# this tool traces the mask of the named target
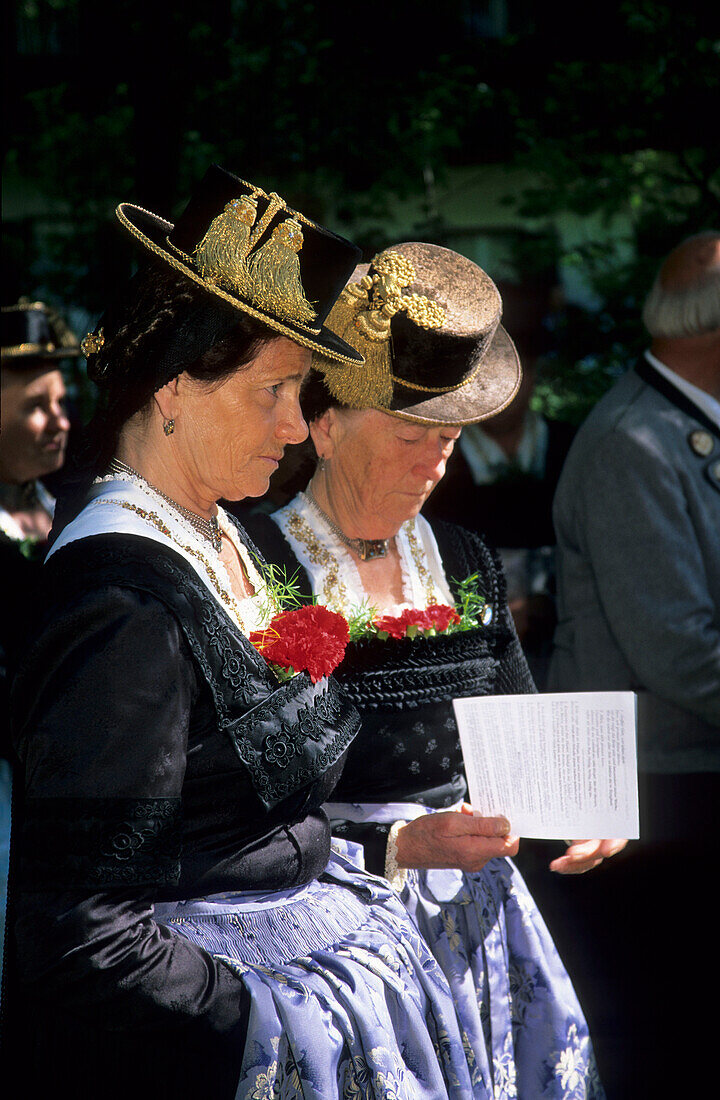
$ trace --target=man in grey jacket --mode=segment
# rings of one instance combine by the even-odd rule
[[[664,262],[642,314],[653,341],[643,360],[627,373],[598,404],[580,430],[566,460],[555,498],[553,515],[558,541],[558,621],[548,690],[632,690],[638,692],[639,764],[642,773],[678,776],[720,772],[720,234],[708,232],[683,242]]]
[[[685,240],[666,258],[644,307],[643,318],[651,337],[650,348],[597,405],[575,437],[560,478],[553,509],[558,548],[558,620],[547,691],[631,690],[637,692],[641,835],[591,882],[555,883],[555,893],[539,897],[561,951],[574,974],[577,940],[581,957],[592,958],[584,1007],[618,1037],[610,1062],[616,1066],[616,1097],[709,1095],[711,1063],[705,989],[716,986],[716,920],[710,875],[717,860],[716,830],[720,803],[720,232],[707,232]]]

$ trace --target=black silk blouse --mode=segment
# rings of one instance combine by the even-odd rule
[[[241,1059],[248,1004],[243,984],[214,957],[153,921],[152,902],[238,890],[275,890],[304,884],[323,872],[330,851],[329,825],[320,805],[330,796],[360,720],[332,679],[313,684],[305,673],[282,685],[182,557],[153,540],[114,533],[85,538],[58,551],[43,569],[44,620],[15,680],[13,736],[26,781],[15,819],[13,858],[11,983],[21,1025],[15,1038],[31,1060],[61,1064],[74,1052],[70,1083],[95,1063],[124,1081],[132,1058],[143,1060],[142,1081],[165,1094],[174,1080],[183,1091],[196,1077],[200,1096],[224,1072],[228,1089]]]

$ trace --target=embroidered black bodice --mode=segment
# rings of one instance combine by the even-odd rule
[[[438,522],[432,524],[447,579],[457,598],[457,582],[478,573],[478,590],[494,611],[490,624],[469,632],[414,640],[364,640],[350,645],[335,677],[362,715],[362,730],[349,750],[343,772],[332,796],[332,802],[419,802],[434,808],[448,808],[466,795],[467,789],[452,699],[474,695],[527,693],[536,690],[507,608],[504,579],[498,560],[479,537],[455,526]],[[256,542],[272,561],[282,562],[289,576],[296,572],[304,593],[309,596],[310,581],[279,529],[267,516],[253,516],[245,520]],[[366,866],[376,873],[383,873],[388,825],[334,824],[334,831],[364,844]]]

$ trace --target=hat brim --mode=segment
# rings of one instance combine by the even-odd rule
[[[185,261],[180,254],[171,250],[167,238],[174,228],[173,224],[146,210],[133,204],[123,203],[116,208],[116,214],[123,227],[150,252],[193,281],[209,294],[217,297],[299,344],[327,356],[337,362],[351,366],[361,366],[364,362],[364,357],[337,335],[324,326],[314,333],[286,321],[281,321],[255,305],[222,288],[208,283],[195,268]]]
[[[382,410],[393,416],[422,424],[433,425],[437,424],[462,426],[489,419],[508,407],[518,392],[522,377],[520,361],[514,343],[503,326],[499,324],[493,337],[471,377],[459,387],[406,406],[400,409],[386,408]],[[410,390],[396,381],[396,389]]]
[[[51,350],[47,350],[38,345],[31,345],[26,347],[2,349],[1,357],[3,362],[10,361],[35,360],[43,360],[54,361],[73,358],[79,358],[83,355],[79,346],[62,347]]]

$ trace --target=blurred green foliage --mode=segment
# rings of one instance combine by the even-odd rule
[[[644,343],[638,312],[661,257],[685,235],[718,224],[718,145],[711,120],[716,115],[720,69],[718,17],[697,0],[607,3],[591,12],[551,0],[540,9],[526,0],[509,0],[505,7],[469,0],[379,2],[350,6],[327,0],[220,0],[190,9],[167,0],[14,0],[6,36],[6,166],[37,193],[26,218],[12,224],[6,236],[5,295],[40,292],[96,315],[133,264],[133,250],[115,227],[112,212],[119,199],[133,200],[170,218],[211,160],[283,193],[306,214],[338,223],[369,254],[388,242],[388,215],[404,197],[427,199],[424,217],[407,225],[406,234],[444,243],[448,223],[431,201],[428,177],[439,184],[452,166],[504,163],[525,170],[533,185],[508,197],[508,219],[547,225],[564,211],[588,220],[593,229],[582,244],[563,253],[553,232],[517,236],[516,267],[528,278],[562,265],[578,264],[599,305],[595,310],[571,306],[552,314],[536,399],[551,415],[578,420]],[[493,25],[492,11],[505,14]]]

